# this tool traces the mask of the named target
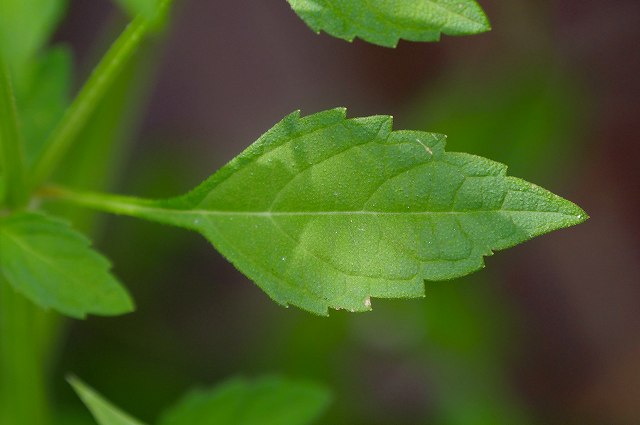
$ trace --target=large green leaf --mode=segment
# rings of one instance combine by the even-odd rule
[[[252,279],[278,303],[295,305],[318,314],[326,314],[329,307],[354,311],[371,309],[371,297],[406,298],[424,296],[424,280],[444,280],[462,276],[483,267],[483,257],[551,231],[580,223],[588,217],[579,207],[537,186],[517,178],[506,176],[506,166],[480,157],[462,153],[444,152],[446,136],[418,131],[392,131],[392,118],[387,116],[346,119],[344,109],[334,109],[303,118],[297,113],[288,116],[239,156],[186,196],[165,201],[151,201],[97,194],[83,194],[61,191],[58,195],[88,206],[188,228],[202,233],[240,270]]]
[[[132,301],[126,291],[109,272],[110,264],[105,258],[89,247],[89,241],[81,234],[70,228],[66,222],[38,213],[24,212],[0,218],[0,271],[14,288],[42,307],[54,309],[68,316],[82,318],[88,314],[105,315],[115,315],[133,311]]]
[[[126,413],[116,407],[82,381],[75,377],[70,377],[68,380],[80,398],[90,411],[99,425],[143,425],[143,423],[135,419]]]
[[[208,391],[196,391],[191,393],[163,416],[160,425],[305,425],[313,423],[326,408],[329,401],[329,395],[326,390],[314,384],[277,378],[264,378],[253,382],[242,379],[234,379]]]
[[[481,33],[490,30],[490,25],[486,16],[475,0],[380,0],[376,1],[366,0],[288,0],[295,12],[316,32],[324,31],[333,36],[350,41],[357,37],[369,42],[388,47],[394,47],[400,39],[412,41],[438,41],[441,35],[465,35]]]

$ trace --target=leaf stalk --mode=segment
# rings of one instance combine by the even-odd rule
[[[20,132],[19,121],[12,81],[8,66],[0,56],[0,162],[5,181],[5,189],[4,199],[0,199],[0,204],[5,204],[11,207],[20,207],[26,203],[25,160],[23,140]]]

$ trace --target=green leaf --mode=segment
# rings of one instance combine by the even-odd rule
[[[117,315],[132,311],[133,307],[131,299],[124,288],[109,272],[110,266],[108,260],[89,247],[89,241],[81,234],[71,229],[66,222],[39,213],[24,212],[0,218],[0,271],[13,287],[37,304],[45,308],[50,308],[72,317],[83,318],[88,314],[105,315]]]
[[[143,425],[143,423],[135,419],[129,415],[123,412],[108,401],[82,381],[77,378],[72,376],[67,379],[83,402],[91,412],[96,421],[100,425]]]
[[[354,311],[371,310],[371,298],[410,298],[424,296],[424,281],[454,279],[484,267],[483,257],[551,231],[583,222],[588,217],[579,207],[531,183],[506,175],[506,166],[481,157],[444,150],[446,136],[418,131],[392,131],[392,118],[388,116],[346,119],[344,109],[336,109],[301,118],[298,112],[288,116],[239,156],[186,196],[164,201],[152,201],[98,194],[85,194],[59,190],[55,195],[83,205],[187,228],[201,233],[240,270],[253,280],[279,304],[291,304],[319,314],[326,314],[329,307]]]
[[[8,68],[0,55],[0,166],[6,180],[6,186],[3,190],[3,196],[0,200],[0,205],[5,204],[12,207],[26,205],[24,146],[22,135],[20,131],[19,119],[15,99],[14,85]]]
[[[72,67],[72,57],[68,47],[63,46],[50,49],[43,55],[39,57],[35,67],[33,80],[27,92],[17,99],[18,109],[20,113],[25,142],[25,150],[27,162],[31,165],[42,149],[47,137],[62,117],[69,103],[69,95],[71,87]]]
[[[138,15],[142,15],[146,17],[152,17],[156,10],[158,1],[156,0],[117,0],[117,3],[128,13],[133,17]]]
[[[400,39],[412,41],[438,41],[441,35],[467,35],[485,32],[491,29],[488,19],[475,0],[381,0],[377,1],[363,0],[288,0],[295,12],[316,32],[324,31],[335,37],[350,41],[357,37],[374,44],[389,47],[395,47]]]
[[[277,378],[264,378],[253,382],[243,379],[234,379],[208,391],[203,390],[192,392],[164,415],[160,421],[160,425],[301,425],[312,424],[327,407],[330,397],[326,390],[314,384]]]
[[[131,17],[143,16],[146,20],[155,24],[161,24],[166,14],[166,8],[160,7],[161,3],[161,0],[115,0]]]
[[[3,55],[13,72],[20,92],[23,87],[22,83],[24,79],[28,80],[30,71],[31,63],[35,58],[40,49],[47,43],[50,36],[63,14],[67,2],[63,0],[0,0],[0,55]]]
[[[120,74],[129,64],[145,37],[153,30],[155,22],[150,22],[142,16],[138,16],[126,28],[103,57],[66,112],[46,143],[41,153],[34,162],[31,174],[31,186],[36,188],[49,178],[56,169],[77,140],[77,136],[84,128],[103,98],[107,95]],[[158,7],[158,13],[164,15],[171,5],[173,0],[159,0]]]

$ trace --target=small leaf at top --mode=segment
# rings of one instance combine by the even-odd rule
[[[273,377],[250,381],[243,379],[234,379],[209,390],[195,391],[189,394],[161,418],[160,425],[308,425],[314,423],[327,406],[330,398],[328,393],[325,389],[314,384]]]
[[[87,314],[104,315],[117,315],[132,311],[133,304],[126,290],[109,272],[110,264],[108,260],[90,248],[88,239],[71,228],[66,222],[39,213],[24,212],[0,218],[0,271],[13,288],[44,308],[51,308],[71,317],[84,318]]]
[[[99,425],[144,425],[144,424],[116,407],[90,387],[79,379],[73,376],[68,378],[68,381],[73,388],[92,414],[94,418]]]
[[[295,12],[316,32],[324,31],[335,37],[350,41],[357,37],[374,44],[389,47],[395,47],[400,39],[412,41],[438,41],[441,35],[468,35],[490,31],[490,24],[484,12],[475,0],[309,0],[288,0]]]
[[[95,194],[61,193],[69,200],[108,211],[125,214],[187,228],[200,232],[241,271],[253,280],[278,303],[294,305],[319,314],[327,314],[328,308],[364,311],[371,309],[371,298],[408,298],[424,296],[424,281],[454,279],[484,267],[483,257],[549,232],[583,222],[588,217],[578,206],[537,186],[506,174],[506,166],[478,156],[444,151],[446,136],[418,131],[392,131],[392,117],[386,116],[346,119],[345,109],[334,109],[302,118],[298,112],[285,118],[240,155],[187,195],[166,201],[152,201]]]

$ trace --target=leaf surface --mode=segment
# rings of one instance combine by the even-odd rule
[[[475,0],[299,0],[288,0],[295,12],[316,32],[324,31],[335,37],[350,41],[357,37],[374,44],[389,47],[395,47],[400,39],[412,41],[438,41],[441,35],[465,35],[481,33],[490,30],[490,24],[485,14]]]
[[[444,151],[446,136],[418,131],[392,131],[392,117],[386,116],[346,119],[344,109],[336,109],[301,118],[298,112],[285,118],[244,152],[187,195],[164,201],[150,201],[90,194],[62,195],[73,201],[105,210],[188,228],[201,233],[225,256],[278,303],[294,305],[319,314],[326,314],[329,307],[354,311],[371,310],[371,297],[390,298],[410,298],[424,296],[424,280],[445,280],[462,276],[484,267],[483,257],[554,230],[574,225],[586,220],[586,214],[576,205],[526,181],[506,175],[506,166],[478,156]]]
[[[188,395],[161,418],[160,425],[303,425],[312,424],[326,408],[329,401],[329,395],[326,390],[314,384],[277,378],[264,378],[256,381],[250,381],[243,379],[233,379],[211,390],[195,391]]]
[[[119,409],[86,384],[76,377],[71,377],[67,380],[90,411],[99,425],[145,425]]]
[[[14,288],[42,307],[54,309],[71,317],[82,318],[88,314],[105,315],[117,315],[132,311],[133,307],[132,301],[124,288],[109,272],[110,264],[108,260],[90,248],[88,239],[74,230],[65,222],[39,213],[24,212],[8,216],[0,219],[0,271]]]

